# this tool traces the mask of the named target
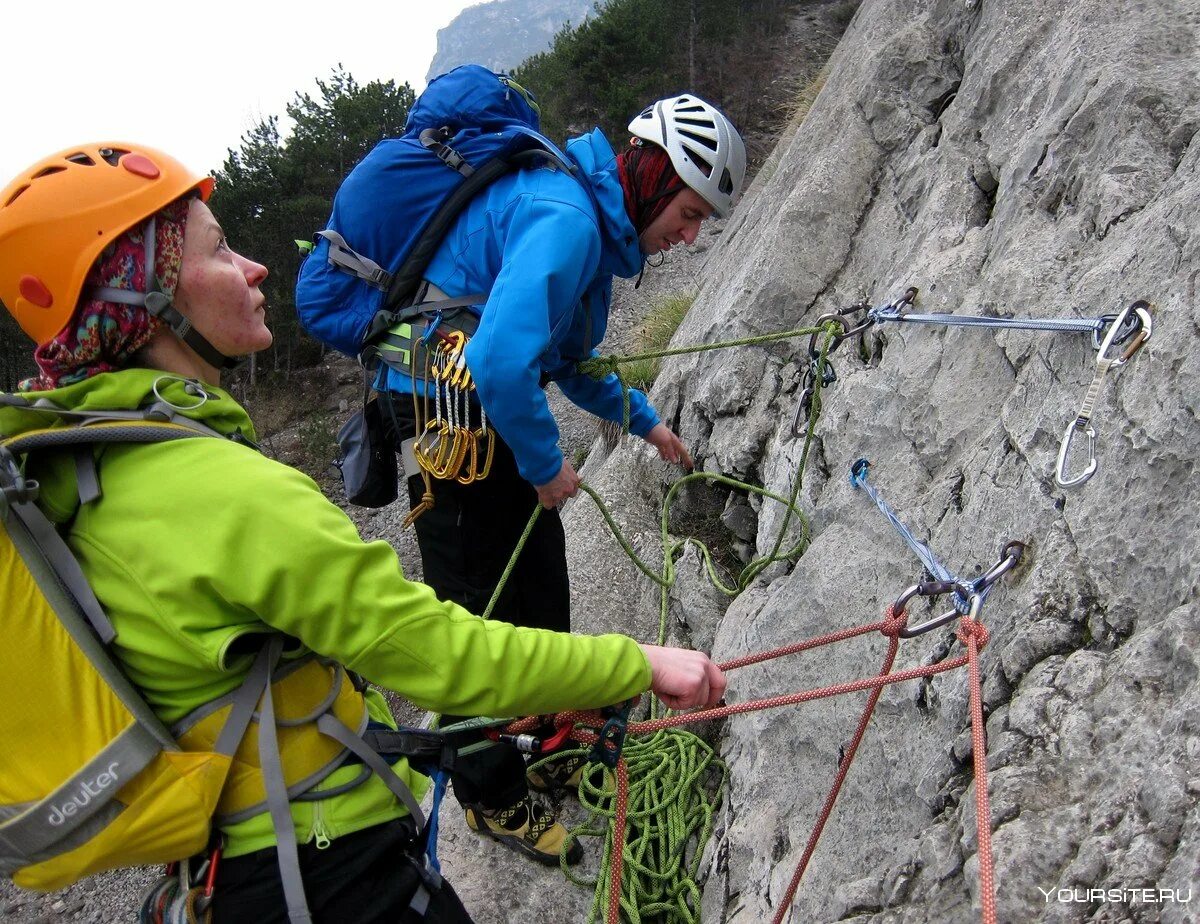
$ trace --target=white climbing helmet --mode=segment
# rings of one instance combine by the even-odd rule
[[[743,140],[731,122],[716,107],[691,93],[657,101],[631,121],[628,128],[635,136],[658,145],[667,151],[673,166],[683,182],[711,205],[719,218],[727,217],[740,195],[746,172],[746,154]]]

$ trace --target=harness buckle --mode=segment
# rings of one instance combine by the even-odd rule
[[[0,444],[0,498],[3,502],[0,512],[11,504],[33,502],[38,495],[39,485],[37,481],[25,478],[16,459],[8,449]]]

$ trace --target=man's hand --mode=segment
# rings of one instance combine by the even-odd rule
[[[567,499],[576,495],[581,483],[581,479],[570,463],[564,460],[559,472],[550,482],[536,487],[539,501],[545,509],[553,509]]]
[[[726,679],[722,671],[704,654],[693,650],[645,645],[640,645],[650,664],[652,671],[651,689],[669,708],[678,710],[696,707],[709,707],[717,705],[723,697],[726,689]]]
[[[660,422],[646,435],[645,440],[657,449],[661,458],[668,462],[681,465],[688,471],[693,469],[693,460],[681,439],[669,428],[664,424]]]

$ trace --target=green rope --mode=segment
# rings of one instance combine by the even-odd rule
[[[578,363],[576,369],[579,374],[585,374],[597,379],[604,379],[610,374],[616,375],[622,391],[622,431],[630,432],[630,387],[620,370],[620,365],[641,361],[743,346],[755,345],[802,336],[809,336],[821,332],[826,327],[811,327],[712,343],[679,347],[622,356],[612,355],[593,357]]]
[[[515,567],[521,551],[529,538],[543,508],[539,503],[535,507],[515,548],[505,568],[481,617],[484,621],[489,619],[496,606],[505,586]]]
[[[703,352],[740,346],[755,345],[819,333],[826,329],[822,326],[818,326],[712,343],[679,347],[622,356],[613,355],[593,357],[577,363],[577,372],[601,379],[616,371],[620,364],[652,359]]]
[[[788,497],[717,473],[695,472],[675,480],[665,497],[660,523],[662,570],[657,572],[637,554],[597,492],[585,483],[580,488],[592,498],[613,536],[635,566],[660,587],[659,645],[666,643],[670,592],[677,578],[676,563],[690,544],[698,547],[710,582],[724,594],[735,597],[773,563],[796,560],[809,545],[811,524],[797,506],[821,408],[823,373],[838,325],[827,324],[820,327],[623,357],[599,357],[579,364],[580,371],[599,377],[615,372],[619,363],[760,343],[814,333],[823,334],[814,381],[814,391],[800,460]],[[648,919],[676,924],[698,924],[700,907],[699,866],[727,780],[727,768],[707,742],[685,729],[662,730],[644,738],[627,738],[622,751],[628,769],[629,793],[621,895],[622,919],[636,924]],[[700,480],[759,495],[784,505],[784,515],[769,553],[746,564],[730,586],[721,578],[707,545],[694,538],[672,539],[669,529],[671,507],[683,488]],[[563,849],[562,868],[570,882],[595,890],[587,924],[604,919],[611,875],[616,786],[614,774],[591,764],[579,786],[579,800],[589,814],[584,822],[571,830]],[[596,837],[605,840],[595,878],[583,877],[565,866],[565,853],[573,839]],[[490,616],[542,509],[539,503],[534,510],[483,614]],[[563,752],[533,764],[531,769],[572,754],[588,755],[586,750]],[[801,525],[795,543],[783,548],[793,519]],[[622,381],[625,397],[625,424],[628,429],[628,390]],[[658,703],[652,700],[650,717],[658,718]]]

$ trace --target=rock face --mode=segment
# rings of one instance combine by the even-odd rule
[[[492,0],[466,9],[437,34],[437,49],[426,77],[427,81],[461,64],[477,63],[498,71],[510,71],[530,56],[548,49],[554,37],[568,22],[577,26],[591,12],[593,4],[587,0]]]
[[[678,345],[795,328],[864,297],[877,306],[918,285],[918,310],[1006,316],[1100,316],[1144,297],[1155,304],[1153,342],[1106,381],[1096,407],[1098,473],[1084,487],[1064,493],[1051,480],[1058,443],[1092,380],[1096,355],[1086,335],[887,325],[840,349],[802,499],[813,520],[814,542],[795,568],[770,571],[732,603],[703,591],[696,564],[685,560],[669,623],[674,638],[708,646],[720,660],[877,619],[885,604],[921,577],[921,566],[846,473],[856,457],[871,458],[873,483],[950,568],[970,577],[1012,538],[1030,544],[1023,565],[1000,584],[981,613],[992,637],[982,656],[1000,920],[1183,922],[1200,916],[1200,657],[1195,640],[1200,557],[1197,396],[1200,169],[1200,1],[1045,0],[1031,5],[982,0],[866,0],[832,59],[829,80],[801,129],[783,140],[707,257],[700,296],[674,341]],[[926,683],[888,687],[795,902],[792,921],[965,921],[978,917],[979,897],[966,672],[956,670]],[[733,718],[720,734],[732,778],[704,892],[705,922],[770,921],[781,899],[862,705],[861,695]],[[666,363],[651,398],[692,448],[699,466],[787,492],[803,442],[790,435],[803,343],[684,356]],[[656,636],[658,595],[612,542],[589,500],[572,501],[566,516],[579,629]],[[606,497],[641,555],[655,556],[660,502],[673,474],[636,440],[590,456],[583,476]],[[730,702],[866,677],[877,672],[885,642],[874,636],[731,674]],[[779,506],[696,492],[693,510],[727,526],[727,541],[770,549],[779,521]],[[947,628],[901,645],[900,668],[958,653]]]

